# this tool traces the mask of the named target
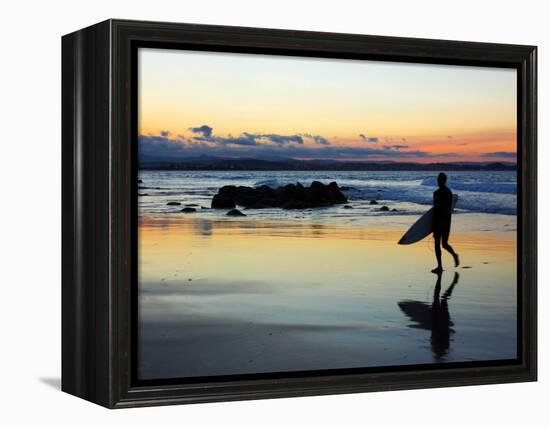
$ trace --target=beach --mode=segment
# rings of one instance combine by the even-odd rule
[[[294,212],[292,218],[253,215],[254,210],[244,218],[228,218],[219,210],[201,210],[190,214],[169,212],[161,214],[143,210],[139,215],[138,374],[140,380],[313,370],[515,359],[517,342],[516,319],[516,216],[506,214],[467,212],[454,215],[451,242],[461,259],[461,267],[454,269],[450,255],[444,252],[444,271],[438,287],[438,277],[429,271],[435,266],[432,237],[410,246],[397,246],[397,241],[418,216],[411,214],[356,216],[355,221],[328,221],[321,215]]]

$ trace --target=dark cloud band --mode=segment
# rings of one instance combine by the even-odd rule
[[[517,153],[515,152],[497,151],[499,152],[490,152],[482,154],[482,157],[489,158],[510,158],[514,159],[517,158]]]
[[[408,146],[400,145],[377,147],[364,147],[334,146],[326,139],[320,135],[302,134],[286,135],[243,132],[240,136],[218,136],[213,134],[213,129],[206,125],[192,129],[197,130],[196,135],[190,138],[179,135],[173,138],[168,137],[172,134],[163,131],[160,135],[139,135],[139,152],[142,160],[166,159],[174,160],[205,155],[230,158],[245,157],[266,159],[295,158],[324,159],[393,159],[407,157],[423,158],[430,154],[422,151],[401,151]],[[317,145],[311,146],[304,146],[304,138],[309,138]]]

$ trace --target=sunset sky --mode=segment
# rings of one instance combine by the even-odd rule
[[[173,159],[206,155],[225,157],[319,159],[432,162],[473,161],[516,161],[516,70],[509,69],[325,59],[153,49],[139,49],[139,147],[141,159]]]

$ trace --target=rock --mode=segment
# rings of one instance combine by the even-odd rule
[[[140,179],[138,179],[137,183],[140,184],[144,182]]]
[[[167,206],[180,206],[181,204],[180,202],[172,201],[171,201],[167,203]]]
[[[197,207],[200,205],[196,204],[192,203],[193,204],[185,204],[186,207]]]
[[[352,209],[354,208],[350,205],[345,205],[344,208],[347,209]]]
[[[393,212],[397,212],[398,210],[394,208],[390,210]]]
[[[139,192],[138,195],[139,196],[149,196],[149,194],[145,193],[140,194]]]
[[[389,207],[385,206],[383,206],[378,210],[383,211],[389,211]]]
[[[209,210],[210,208],[209,207],[201,206],[199,207],[203,210]]]
[[[211,205],[211,208],[235,208],[235,203],[231,197],[224,195],[218,194],[213,197]]]
[[[183,208],[180,212],[185,213],[193,213],[197,211],[195,208],[187,207]]]
[[[227,185],[222,187],[218,190],[218,194],[222,196],[231,197],[233,197],[237,191],[238,190],[237,186],[231,185]]]
[[[212,208],[234,208],[237,206],[254,209],[274,208],[293,209],[300,209],[324,207],[347,202],[347,200],[335,181],[327,185],[317,181],[313,181],[310,187],[306,187],[299,183],[295,184],[289,184],[278,188],[274,188],[264,185],[255,188],[244,186],[223,186],[214,197],[212,201]]]
[[[371,205],[376,205],[379,203],[375,200],[372,200],[368,203]]]
[[[246,216],[246,215],[237,209],[232,209],[225,214],[228,216]]]

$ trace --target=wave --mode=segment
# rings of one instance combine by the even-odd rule
[[[228,175],[224,177],[227,180],[245,180],[250,179],[250,176],[248,175]],[[219,178],[219,176],[205,175],[204,178]]]
[[[357,186],[349,190],[344,192],[350,201],[367,203],[371,200],[377,200],[379,204],[405,203],[414,204],[417,211],[419,204],[425,209],[433,204],[433,189],[428,189],[424,186],[417,185],[400,187],[392,186]],[[456,208],[459,210],[465,210],[473,212],[503,214],[516,214],[516,195],[512,193],[491,193],[476,191],[469,189],[469,191],[457,190],[456,187],[452,187],[453,192],[459,195],[459,199]]]
[[[486,193],[509,194],[517,194],[517,184],[508,182],[463,182],[450,180],[447,184],[450,189],[457,190]],[[422,180],[421,185],[433,187],[437,187],[437,177],[430,177]]]
[[[288,184],[294,183],[294,181],[290,181],[286,180],[283,181],[278,179],[264,179],[266,180],[261,180],[254,183],[254,187],[259,187],[265,185],[274,188],[280,187],[284,186]]]

